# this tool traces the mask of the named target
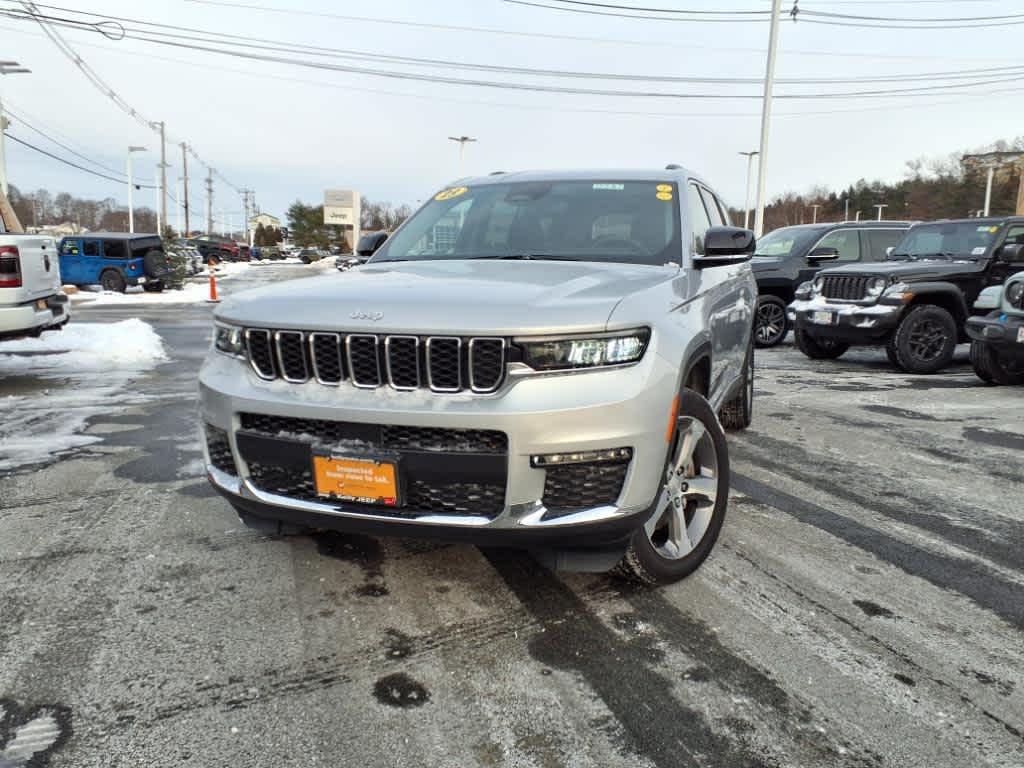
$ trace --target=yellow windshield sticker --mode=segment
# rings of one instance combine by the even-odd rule
[[[656,193],[656,199],[664,201],[670,201],[674,198],[671,192],[660,191]]]
[[[655,187],[657,192],[668,193],[672,193],[672,186],[669,184],[659,184]]]
[[[446,189],[438,193],[434,198],[437,201],[446,201],[465,194],[468,190],[468,188],[463,186],[464,187],[459,187]]]

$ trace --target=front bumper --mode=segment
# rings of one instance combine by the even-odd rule
[[[987,315],[968,318],[966,325],[967,334],[972,340],[982,342],[990,345],[1002,356],[1007,356],[1013,359],[1024,359],[1024,316],[1014,315],[1009,315],[997,310]]]
[[[898,325],[903,309],[903,304],[832,302],[820,296],[811,299],[794,301],[787,308],[788,319],[796,328],[816,337],[827,337],[852,343],[873,344],[887,337]],[[829,322],[822,321],[826,316]]]
[[[216,489],[249,514],[306,526],[397,535],[425,535],[512,546],[600,546],[623,541],[645,521],[659,488],[666,454],[666,426],[678,383],[678,369],[649,350],[643,361],[630,367],[557,375],[511,375],[496,394],[401,392],[384,388],[366,391],[352,386],[326,387],[314,382],[299,384],[260,380],[244,361],[212,353],[200,372],[201,415],[205,424],[224,431],[235,469],[234,475],[216,467],[204,440],[208,477]],[[499,431],[507,437],[502,478],[504,493],[495,514],[423,512],[345,503],[332,499],[279,493],[262,486],[265,466],[250,466],[253,440],[242,424],[244,413],[277,417],[393,427]],[[617,491],[601,503],[569,510],[549,509],[545,502],[547,470],[531,465],[531,456],[624,448],[633,450]],[[471,465],[470,459],[450,453],[444,472],[450,476]]]

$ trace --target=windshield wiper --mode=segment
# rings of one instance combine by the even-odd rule
[[[907,253],[891,253],[887,258],[888,260],[893,261],[904,261],[902,260],[911,261],[916,260],[916,257],[911,254]]]
[[[476,259],[518,260],[543,260],[566,261],[576,261],[574,257],[549,254],[535,253],[512,253],[502,255],[484,256],[472,257]]]

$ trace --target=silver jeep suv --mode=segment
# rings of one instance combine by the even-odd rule
[[[748,262],[755,245],[752,232],[727,226],[726,208],[706,183],[675,165],[663,171],[512,173],[465,179],[439,192],[356,269],[250,291],[218,307],[213,346],[199,376],[208,477],[249,526],[278,534],[323,528],[385,535],[438,536],[532,550],[555,567],[582,570],[618,569],[650,584],[675,581],[696,569],[713,548],[728,504],[728,454],[722,427],[743,428],[750,424],[753,392],[752,322],[758,291]]]

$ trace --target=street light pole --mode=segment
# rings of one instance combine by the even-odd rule
[[[995,167],[990,165],[987,171],[987,177],[984,210],[984,216],[988,217],[990,213],[990,208]]]
[[[781,0],[773,0],[763,100],[760,142],[760,158],[758,171],[757,208],[755,219],[755,236],[761,237],[764,230],[764,216],[766,188],[766,176],[768,161],[768,147],[775,68],[781,8]]]
[[[749,229],[750,202],[753,160],[755,156],[759,155],[759,151],[751,151],[747,152],[739,152],[740,156],[747,156],[747,170],[746,191],[744,211],[744,229]]]
[[[818,209],[822,206],[819,204],[812,204],[812,223],[816,223],[817,219],[817,215]]]
[[[5,150],[5,143],[4,134],[9,123],[4,114],[2,104],[2,100],[0,100],[0,192],[5,198],[9,190],[6,173]],[[18,62],[12,61],[0,61],[0,75],[27,73],[32,72],[27,68],[18,66]]]
[[[459,144],[459,177],[463,177],[464,148],[466,143],[476,143],[478,139],[463,135],[458,137],[450,136],[447,138]]]
[[[882,220],[882,214],[884,209],[888,207],[888,204],[876,204],[872,206],[879,210],[878,211],[877,220],[880,221]]]
[[[128,151],[126,164],[127,168],[128,190],[128,204],[129,226],[129,232],[134,234],[133,189],[134,191],[134,184],[132,172],[132,154],[135,152],[147,151],[145,147],[137,146],[129,146]]]

